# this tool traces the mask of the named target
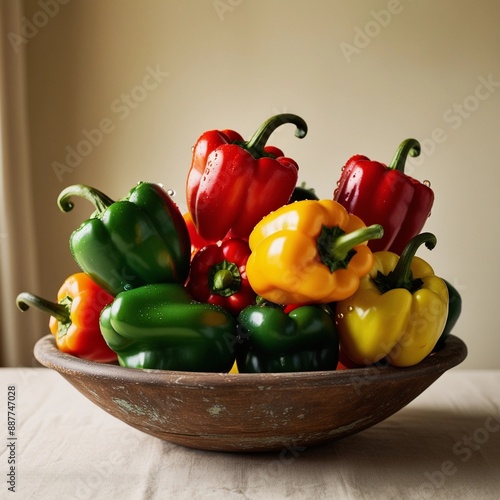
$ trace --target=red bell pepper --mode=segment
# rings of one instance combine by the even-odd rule
[[[230,130],[214,130],[203,133],[194,146],[192,160],[186,183],[186,194],[188,209],[199,235],[206,240],[219,241],[229,237],[247,238],[255,225],[261,218],[288,202],[296,185],[298,177],[298,166],[295,161],[284,156],[283,152],[277,148],[265,145],[272,132],[282,124],[291,123],[297,125],[296,136],[302,138],[307,134],[307,126],[303,119],[295,115],[286,113],[271,117],[256,132],[249,141],[245,142],[237,132]]]
[[[407,139],[401,143],[390,165],[385,165],[376,161],[371,161],[366,156],[356,155],[349,159],[343,169],[333,195],[334,199],[345,207],[347,211],[360,217],[366,225],[379,224],[384,227],[384,236],[380,239],[370,240],[368,245],[372,251],[389,250],[400,255],[409,241],[421,231],[430,214],[434,199],[434,194],[430,187],[405,174],[404,167],[407,156],[418,156],[420,152],[420,143],[414,139]]]
[[[54,303],[25,291],[19,294],[16,301],[19,308],[25,312],[30,305],[50,314],[49,329],[55,337],[57,347],[61,351],[81,358],[98,362],[111,362],[117,359],[116,353],[109,348],[101,333],[99,322],[100,314],[104,307],[113,302],[114,298],[98,285],[87,275],[83,273],[76,273],[67,278],[60,288],[57,295],[58,302]]]
[[[255,303],[256,295],[249,284],[246,273],[246,263],[251,252],[247,240],[236,238],[223,240],[220,244],[208,245],[197,252],[192,259],[189,279],[187,283],[187,288],[193,298],[201,302],[206,302],[224,307],[235,316],[245,307]]]
[[[188,231],[190,237],[191,247],[191,258],[201,249],[206,246],[211,244],[215,244],[216,242],[207,241],[200,236],[197,231],[196,227],[195,227],[191,216],[189,212],[183,214],[184,221],[185,220]]]

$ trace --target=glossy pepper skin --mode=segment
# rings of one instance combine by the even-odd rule
[[[430,214],[434,199],[434,194],[430,187],[405,174],[404,169],[407,156],[418,156],[420,152],[420,143],[414,139],[408,139],[402,142],[389,166],[378,162],[369,160],[366,156],[356,155],[349,159],[343,169],[334,194],[334,199],[340,203],[350,212],[358,216],[367,224],[381,224],[384,228],[384,235],[381,239],[369,241],[369,247],[374,251],[388,250],[400,255],[408,242],[422,230]]]
[[[460,294],[456,288],[447,280],[443,280],[447,286],[449,297],[449,306],[448,315],[444,329],[436,345],[435,350],[441,349],[444,345],[446,340],[455,326],[458,320],[461,315],[462,309],[462,298]]]
[[[367,228],[359,217],[350,214],[338,203],[332,200],[303,200],[282,207],[263,218],[255,227],[250,236],[249,243],[252,252],[247,262],[247,274],[250,284],[256,293],[271,302],[279,304],[296,304],[327,303],[341,300],[353,294],[358,287],[360,278],[369,272],[373,264],[372,252],[366,244],[368,239],[380,237],[383,233],[382,226],[376,225]]]
[[[195,300],[219,305],[230,311],[236,317],[244,307],[255,303],[256,295],[249,283],[246,272],[246,264],[250,253],[250,249],[246,240],[238,238],[231,238],[220,243],[206,246],[197,252],[192,259],[189,278],[186,287]]]
[[[148,285],[119,293],[113,302],[101,312],[100,325],[102,334],[108,344],[117,354],[121,366],[133,368],[207,372],[228,372],[234,364],[234,340],[236,336],[236,320],[229,312],[218,306],[194,301],[183,285],[170,283]]]
[[[294,188],[292,195],[288,203],[292,203],[296,201],[309,200],[319,200],[319,199],[315,192],[315,188],[308,188],[304,182]]]
[[[288,202],[296,185],[298,176],[298,166],[295,161],[284,156],[283,152],[277,148],[264,145],[272,132],[281,125],[291,123],[297,125],[296,136],[302,138],[307,134],[307,126],[303,119],[293,114],[281,114],[272,117],[259,128],[249,141],[244,141],[238,133],[230,130],[212,130],[201,135],[194,146],[191,166],[187,176],[186,197],[189,212],[200,236],[209,241],[217,241],[232,237],[247,238],[255,225],[262,217]]]
[[[333,317],[327,310],[326,306],[314,305],[299,306],[287,313],[281,308],[274,305],[254,305],[246,308],[240,313],[238,320],[242,342],[238,345],[237,354],[237,365],[239,373],[263,373],[335,370],[338,362],[339,342]]]
[[[200,250],[204,247],[208,245],[214,244],[217,242],[208,241],[202,238],[198,233],[191,216],[189,212],[183,213],[183,217],[187,227],[190,239],[191,247],[191,258]]]
[[[107,345],[100,332],[99,317],[102,309],[113,301],[113,297],[100,287],[83,273],[77,273],[68,277],[59,289],[57,296],[57,304],[27,292],[20,293],[17,298],[17,305],[24,312],[31,306],[50,314],[49,329],[55,338],[58,349],[63,352],[85,359],[98,362],[111,362],[116,360],[117,356]]]
[[[124,290],[141,286],[149,283],[174,282],[184,283],[189,273],[190,255],[190,237],[183,217],[177,206],[159,184],[140,182],[122,200],[114,201],[101,192],[94,188],[82,185],[69,186],[61,192],[58,198],[58,205],[62,211],[67,212],[73,208],[72,197],[79,196],[91,201],[96,209],[91,218],[82,223],[70,236],[70,248],[75,260],[82,270],[113,296]]]
[[[403,367],[417,364],[432,351],[443,331],[447,319],[449,295],[445,281],[435,275],[431,266],[421,258],[414,256],[417,248],[424,242],[429,248],[433,248],[436,242],[434,235],[427,233],[422,233],[411,240],[400,257],[393,252],[383,251],[374,253],[375,262],[369,274],[363,278],[357,291],[350,297],[336,304],[336,318],[342,351],[355,363],[366,365],[374,363],[386,357],[391,365]]]

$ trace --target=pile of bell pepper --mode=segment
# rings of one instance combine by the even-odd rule
[[[21,311],[33,306],[50,315],[49,326],[59,350],[95,362],[116,362],[127,368],[209,372],[251,373],[332,370],[384,363],[399,367],[413,366],[444,345],[461,312],[461,294],[447,281],[435,275],[432,267],[415,253],[423,245],[432,250],[437,237],[422,230],[433,206],[434,194],[427,182],[420,182],[404,173],[406,158],[420,154],[420,144],[414,139],[403,140],[389,166],[356,154],[343,166],[330,199],[319,199],[313,190],[298,182],[299,164],[267,141],[278,126],[295,125],[298,139],[307,136],[307,125],[301,117],[286,112],[269,118],[247,141],[234,130],[211,130],[202,134],[195,143],[186,182],[187,213],[182,213],[170,193],[159,184],[140,182],[118,201],[93,187],[79,184],[65,187],[56,201],[63,212],[71,212],[75,198],[82,198],[93,204],[90,217],[78,224],[69,239],[69,249],[80,270],[62,284],[55,303],[28,292],[19,293],[16,301]]]

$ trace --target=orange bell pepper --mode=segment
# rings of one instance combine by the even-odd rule
[[[81,358],[99,362],[111,362],[117,359],[116,353],[109,348],[100,331],[99,316],[104,307],[113,301],[114,297],[109,294],[84,273],[76,273],[67,278],[60,288],[57,295],[57,304],[27,292],[20,293],[17,297],[17,305],[24,312],[31,306],[50,314],[49,329],[55,338],[57,347],[61,351]]]
[[[384,229],[379,225],[366,226],[360,218],[348,213],[342,205],[332,200],[303,200],[282,207],[263,218],[254,228],[249,238],[249,244],[252,252],[247,262],[247,275],[251,286],[257,294],[272,302],[279,304],[314,303],[329,303],[347,298],[357,290],[360,279],[370,271],[374,261],[372,253],[366,244],[369,239],[381,238]]]

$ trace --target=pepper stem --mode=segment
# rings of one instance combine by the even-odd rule
[[[68,212],[74,208],[74,203],[69,199],[74,196],[79,196],[91,202],[95,207],[97,212],[101,213],[115,202],[105,194],[95,188],[81,184],[68,186],[58,195],[57,203],[61,211]]]
[[[208,276],[208,284],[211,292],[227,298],[240,290],[242,279],[238,266],[234,263],[225,260],[211,266]]]
[[[383,235],[383,229],[381,225],[375,224],[370,226],[361,228],[349,233],[347,233],[335,239],[331,249],[331,253],[332,257],[338,260],[344,260],[348,254],[355,246],[372,239],[380,239]]]
[[[264,148],[271,134],[281,125],[288,123],[294,124],[297,128],[295,133],[295,137],[302,138],[306,136],[308,129],[306,122],[300,117],[294,114],[285,113],[273,116],[263,123],[250,139],[242,144],[243,147],[251,153],[254,157],[258,158],[266,155]]]
[[[19,309],[24,312],[28,310],[30,306],[32,306],[52,316],[62,323],[66,323],[70,322],[70,313],[68,307],[61,304],[55,303],[30,293],[26,292],[21,292],[16,299],[16,303]]]
[[[386,275],[380,273],[373,280],[383,294],[392,289],[404,288],[413,293],[419,289],[422,285],[422,280],[418,278],[414,279],[411,270],[411,264],[418,248],[424,243],[430,251],[434,248],[437,242],[437,238],[431,233],[426,232],[418,235],[411,239],[401,254],[396,267]]]
[[[349,233],[346,233],[338,226],[331,227],[323,226],[322,231],[317,241],[319,255],[323,263],[333,272],[338,269],[346,268],[349,262],[356,252],[354,247],[372,239],[380,239],[383,235],[383,227],[377,223],[367,227],[363,227]]]
[[[388,168],[392,170],[397,170],[401,172],[404,172],[405,163],[408,155],[412,157],[416,157],[420,155],[421,149],[420,143],[415,139],[410,138],[403,141],[399,146],[391,163]]]
[[[231,272],[226,269],[219,269],[215,274],[213,278],[213,289],[216,291],[222,290],[230,286],[233,281],[233,277]]]

